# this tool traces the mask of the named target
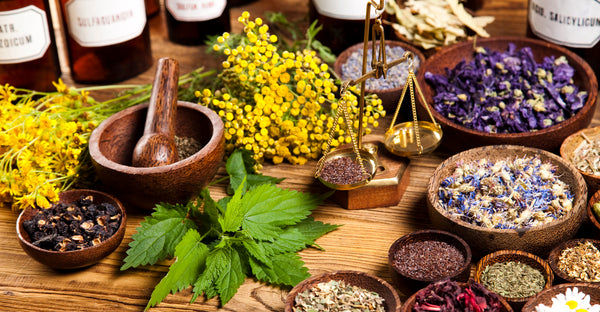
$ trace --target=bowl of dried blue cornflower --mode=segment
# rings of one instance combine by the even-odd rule
[[[428,183],[427,197],[428,211],[431,222],[436,228],[454,233],[462,238],[471,246],[474,257],[481,256],[499,250],[517,249],[545,257],[554,246],[573,237],[586,217],[587,193],[587,186],[583,178],[576,168],[559,156],[547,151],[535,148],[511,145],[493,145],[471,149],[454,155],[442,162],[435,170]]]
[[[385,77],[367,79],[365,82],[365,94],[376,94],[381,99],[384,110],[393,112],[396,108],[406,81],[408,76],[410,62],[408,60],[399,64],[389,68]],[[362,72],[364,49],[364,43],[358,43],[344,50],[336,59],[334,66],[334,70],[340,79],[344,81],[355,80],[362,76]],[[419,72],[420,64],[425,60],[425,56],[415,47],[405,42],[392,40],[385,40],[386,64],[398,59],[402,58],[407,51],[413,53],[413,68],[415,75]],[[366,72],[371,72],[372,53],[372,40],[367,45],[367,57]],[[379,51],[379,41],[376,45],[376,55]]]
[[[421,103],[420,109],[424,111],[423,105],[428,105],[436,121],[441,124],[444,134],[444,139],[441,147],[453,152],[460,151],[479,146],[505,144],[529,146],[551,151],[557,150],[565,138],[589,125],[595,111],[598,88],[597,78],[588,63],[580,57],[567,49],[545,41],[518,37],[492,37],[463,42],[441,49],[423,63],[417,76],[427,103]]]

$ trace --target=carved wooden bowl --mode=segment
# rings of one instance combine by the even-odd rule
[[[600,240],[584,238],[579,238],[575,239],[571,239],[563,242],[554,247],[551,251],[548,257],[548,262],[554,273],[558,282],[577,283],[582,283],[586,282],[586,281],[573,277],[569,276],[567,272],[563,271],[559,266],[559,260],[562,253],[565,249],[569,248],[573,248],[581,243],[590,242],[593,244],[596,249],[600,249]],[[600,285],[600,282],[595,282],[591,284],[596,284]]]
[[[65,251],[56,251],[43,249],[32,244],[30,237],[23,225],[24,221],[31,220],[37,213],[37,209],[30,207],[22,211],[17,220],[16,225],[17,235],[21,246],[27,254],[37,261],[50,267],[56,269],[74,269],[86,267],[96,263],[113,252],[119,246],[123,239],[125,233],[127,217],[124,208],[118,199],[106,193],[93,190],[81,189],[63,191],[59,195],[59,203],[71,203],[78,200],[83,196],[93,196],[93,204],[110,203],[119,210],[121,214],[121,221],[120,226],[116,232],[109,238],[96,245],[79,250]]]
[[[396,240],[390,247],[388,253],[388,261],[394,284],[400,291],[408,296],[415,291],[424,287],[431,282],[448,278],[461,282],[467,282],[471,271],[471,262],[472,254],[469,245],[460,237],[451,233],[444,231],[429,229],[431,230],[423,230],[410,233]],[[404,246],[423,241],[432,241],[445,243],[457,249],[464,256],[464,262],[459,269],[450,274],[436,277],[426,278],[418,276],[411,276],[411,272],[404,270],[398,266],[396,259],[403,256],[400,252]],[[435,260],[443,261],[444,255],[440,254],[440,258]],[[415,262],[420,261],[415,258]]]
[[[224,153],[223,123],[219,116],[211,110],[199,104],[179,101],[176,115],[175,136],[193,138],[203,145],[201,149],[191,156],[168,165],[153,167],[132,167],[132,151],[143,132],[148,104],[142,104],[131,107],[115,114],[104,121],[92,132],[89,142],[89,149],[96,172],[104,187],[108,188],[125,203],[144,209],[152,209],[158,202],[175,203],[183,203],[199,193],[199,191],[211,181],[221,164]]]
[[[574,153],[580,145],[584,140],[584,136],[592,140],[598,140],[600,136],[600,127],[593,127],[591,128],[586,128],[576,132],[567,137],[563,142],[560,148],[560,155],[569,162],[573,163]],[[584,178],[588,186],[588,193],[592,194],[599,190],[600,190],[600,175],[595,175],[587,171],[580,170],[578,169]]]
[[[598,190],[591,196],[588,202],[586,209],[587,214],[589,222],[596,228],[596,231],[600,231],[600,220],[599,222],[600,217],[595,214],[593,210],[593,205],[600,202],[600,190]]]
[[[533,312],[537,311],[536,306],[543,304],[549,307],[553,305],[552,299],[556,297],[557,295],[566,293],[567,289],[571,288],[572,289],[576,287],[579,292],[590,296],[590,304],[593,305],[600,304],[600,285],[585,283],[566,283],[557,285],[556,285],[539,293],[528,301],[523,307],[521,311],[524,312]]]
[[[566,137],[589,125],[594,115],[598,91],[597,79],[589,64],[576,54],[567,49],[545,41],[519,37],[494,37],[490,38],[477,38],[475,45],[488,48],[494,51],[506,51],[509,43],[515,43],[517,50],[526,47],[530,47],[537,63],[541,63],[544,57],[565,55],[569,63],[575,69],[574,83],[583,91],[588,91],[588,96],[583,108],[574,115],[562,122],[541,130],[519,133],[489,133],[468,128],[456,123],[434,109],[433,102],[434,91],[430,84],[425,81],[424,74],[428,72],[435,74],[445,74],[446,68],[454,68],[461,60],[469,61],[473,60],[473,41],[465,41],[443,48],[424,62],[417,76],[427,102],[434,117],[442,126],[444,137],[442,141],[442,147],[450,151],[456,152],[479,146],[505,144],[529,146],[551,151],[558,149]],[[419,102],[420,111],[424,111],[423,103]]]
[[[436,228],[454,233],[464,239],[471,247],[475,258],[498,250],[513,249],[525,251],[544,257],[557,244],[574,236],[585,218],[587,201],[587,187],[583,178],[573,166],[557,155],[540,149],[522,146],[504,145],[494,145],[471,149],[457,154],[447,159],[438,166],[429,180],[427,194],[428,211],[431,222]],[[460,162],[469,162],[475,160],[486,159],[492,162],[518,157],[522,157],[537,155],[542,162],[551,162],[556,168],[555,176],[568,185],[573,196],[573,207],[566,215],[554,221],[537,226],[514,229],[506,229],[488,228],[470,223],[451,216],[442,206],[439,201],[439,188],[443,180],[452,175]]]
[[[368,94],[375,93],[382,100],[382,104],[387,112],[389,114],[393,114],[396,108],[405,84],[394,88],[384,89],[365,89],[365,93]],[[425,61],[425,57],[419,49],[412,45],[401,41],[390,40],[386,40],[386,45],[390,47],[400,47],[406,51],[412,52],[415,58],[415,66],[414,70],[416,76],[419,71],[420,65]],[[340,79],[345,80],[342,74],[342,67],[348,60],[352,54],[358,51],[362,51],[364,47],[364,43],[362,42],[349,47],[341,53],[339,55],[334,63],[334,70]],[[405,102],[404,106],[410,107],[410,94],[407,90],[405,97]],[[386,58],[386,62],[388,63],[394,60],[388,55]],[[371,62],[368,62],[367,67],[367,72],[371,71]],[[368,49],[370,50],[372,46],[372,40],[368,44]],[[360,85],[357,85],[357,90],[360,90]],[[357,75],[360,76],[360,71]]]
[[[544,276],[545,284],[543,289],[547,289],[551,287],[553,283],[554,277],[552,270],[547,262],[543,259],[533,254],[517,250],[499,250],[483,257],[476,265],[474,278],[476,282],[483,284],[481,278],[483,273],[488,266],[498,263],[502,263],[511,261],[526,264],[539,271]],[[525,303],[535,295],[522,298],[502,297],[516,310],[520,310]],[[492,291],[494,290],[488,289],[488,290]]]
[[[343,270],[329,273],[325,273],[311,277],[297,284],[288,294],[285,304],[285,312],[292,312],[295,305],[295,298],[301,293],[312,288],[320,283],[326,283],[334,280],[343,281],[348,285],[359,287],[371,291],[376,292],[380,297],[384,299],[385,312],[399,312],[401,307],[400,299],[394,288],[386,281],[373,275],[364,272]]]

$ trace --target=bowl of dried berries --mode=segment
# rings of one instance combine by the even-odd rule
[[[445,279],[450,279],[461,282],[466,282],[469,278],[472,253],[469,246],[461,237],[445,231],[429,229],[409,233],[396,240],[390,247],[388,253],[388,259],[394,284],[400,291],[408,295],[432,282]]]
[[[20,244],[26,253],[39,262],[55,269],[75,269],[89,266],[96,263],[114,251],[120,244],[124,237],[126,226],[126,213],[120,201],[107,193],[84,189],[78,189],[60,192],[58,203],[53,203],[50,208],[45,209],[30,207],[23,210],[17,220],[16,229]]]
[[[458,282],[448,279],[432,283],[421,289],[408,298],[404,303],[401,309],[402,312],[448,311],[470,311],[503,312],[512,312],[513,309],[504,298],[490,291],[480,284],[472,280],[466,283]]]
[[[583,176],[588,186],[588,191],[591,195],[600,189],[600,127],[593,127],[583,129],[571,135],[564,140],[560,148],[560,156],[573,164],[580,172]]]
[[[479,146],[505,144],[529,146],[551,151],[559,148],[565,138],[589,125],[595,111],[598,88],[597,78],[588,63],[568,49],[544,41],[518,37],[493,37],[458,43],[442,49],[423,63],[418,76],[425,98],[436,121],[441,124],[445,137],[441,146],[451,151],[460,151]],[[420,103],[419,109],[424,111],[424,104]]]
[[[480,283],[490,291],[504,297],[515,310],[520,310],[525,303],[531,298],[543,290],[552,287],[554,276],[551,268],[545,260],[533,254],[517,250],[500,250],[487,255],[480,259],[476,266],[474,278],[476,282]]]
[[[396,108],[403,89],[408,77],[410,60],[407,60],[388,69],[386,77],[374,78],[370,78],[365,81],[365,93],[370,94],[374,93],[381,99],[382,104],[386,111],[393,112]],[[334,71],[343,81],[352,80],[356,80],[362,76],[362,68],[364,43],[358,43],[344,50],[336,59],[334,66]],[[413,70],[416,75],[419,71],[420,64],[425,60],[424,55],[415,47],[405,42],[390,40],[385,40],[386,63],[389,63],[404,56],[405,52],[411,52],[413,55]],[[371,72],[372,53],[372,41],[368,42],[366,71]],[[379,53],[379,43],[376,44],[376,53]]]
[[[579,282],[594,283],[600,284],[600,240],[584,238],[578,238],[565,241],[559,244],[552,249],[548,257],[548,262],[556,277],[557,281],[575,283]]]
[[[581,175],[572,165],[559,156],[544,150],[529,147],[509,145],[493,145],[471,149],[454,155],[442,162],[435,170],[428,183],[427,198],[428,212],[431,222],[436,228],[454,233],[462,238],[471,246],[474,256],[481,256],[499,250],[521,250],[545,257],[552,248],[561,242],[573,237],[586,217],[587,187]]]
[[[554,286],[539,293],[529,300],[522,308],[521,312],[552,312],[575,311],[600,311],[600,286],[595,284],[585,283],[565,283]]]
[[[362,311],[389,312],[399,312],[401,307],[400,299],[394,288],[386,281],[376,276],[364,272],[354,271],[337,271],[329,273],[325,273],[311,277],[299,283],[289,292],[285,304],[285,312],[332,311],[353,311],[358,308]]]

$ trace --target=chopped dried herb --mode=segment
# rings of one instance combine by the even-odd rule
[[[490,133],[520,133],[544,129],[566,120],[578,112],[584,105],[588,94],[573,84],[574,68],[569,65],[565,56],[556,56],[545,57],[542,63],[536,63],[531,48],[527,47],[517,50],[515,45],[511,43],[506,52],[492,51],[486,48],[479,47],[474,50],[474,58],[471,62],[461,61],[452,69],[446,68],[445,75],[436,75],[429,72],[425,73],[425,80],[434,87],[433,106],[435,110],[457,124],[475,130]]]
[[[502,296],[512,298],[524,298],[535,295],[543,289],[545,285],[545,280],[543,274],[538,270],[525,263],[516,261],[508,261],[495,263],[486,267],[482,273],[481,277],[481,281],[484,286],[490,290]]]
[[[585,282],[600,282],[600,252],[592,242],[586,241],[587,242],[582,242],[573,247],[565,248],[561,253],[557,262],[559,269],[570,277]]]
[[[471,280],[464,289],[456,282],[448,279],[432,283],[415,294],[415,304],[412,311],[417,312],[427,312],[431,311],[448,312],[463,311],[486,312],[494,312],[503,311],[503,307],[498,295],[488,290],[482,285]]]
[[[191,156],[197,152],[202,148],[202,144],[192,137],[180,137],[176,136],[174,137],[176,148],[177,148],[179,160],[182,160]]]
[[[583,139],[582,141],[573,152],[571,161],[576,168],[580,170],[589,174],[596,175],[600,175],[600,140],[597,138],[592,139],[587,136],[583,133],[580,133],[580,135]]]
[[[113,205],[109,203],[93,204],[93,196],[87,196],[75,201],[71,203],[58,203],[47,209],[41,209],[37,208],[37,213],[32,219],[24,221],[23,225],[30,238],[32,244],[43,249],[55,251],[65,251],[78,250],[96,245],[112,236],[116,232],[120,225],[122,216],[119,210]]]
[[[397,269],[405,275],[420,280],[433,280],[440,279],[454,275],[462,268],[465,263],[465,258],[462,252],[452,245],[442,241],[426,240],[424,241],[416,241],[401,247],[394,255],[394,264]]]
[[[293,312],[311,312],[315,311],[332,312],[341,312],[352,311],[361,312],[365,311],[380,312],[385,312],[384,300],[378,293],[355,286],[347,284],[343,281],[331,280],[332,281],[320,283],[313,287],[297,295],[294,302]]]

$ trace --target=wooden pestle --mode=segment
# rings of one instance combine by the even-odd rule
[[[143,135],[139,140],[134,148],[132,162],[133,166],[138,167],[154,167],[171,164],[179,160],[174,138],[175,134],[175,121],[177,106],[177,98],[179,71],[179,66],[177,61],[166,57],[159,60],[152,88],[152,92],[149,103]]]

